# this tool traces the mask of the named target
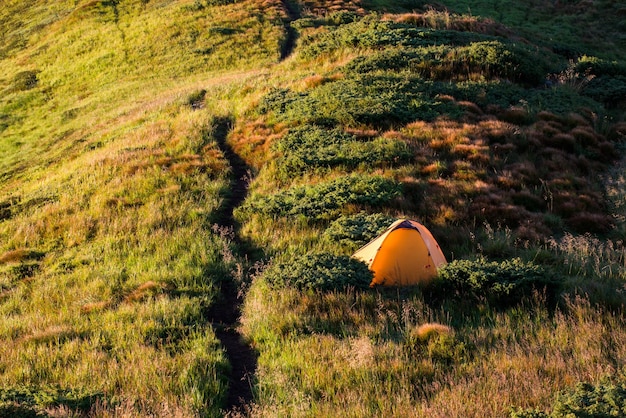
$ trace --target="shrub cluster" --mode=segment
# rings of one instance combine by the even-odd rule
[[[353,126],[367,125],[377,127],[387,127],[419,120],[432,120],[441,115],[457,116],[461,114],[457,106],[449,102],[442,102],[436,97],[441,91],[439,84],[414,77],[412,78],[396,74],[380,75],[365,74],[324,84],[306,93],[297,93],[282,89],[270,92],[260,103],[259,113],[273,112],[277,120],[326,126],[344,125]]]
[[[183,7],[187,10],[196,12],[197,11],[201,11],[209,7],[216,6],[221,6],[231,4],[236,2],[238,0],[194,0],[193,3]]]
[[[626,76],[619,76],[613,77],[604,75],[593,79],[583,88],[582,93],[597,101],[601,102],[610,107],[617,107],[626,105]]]
[[[0,388],[0,416],[39,417],[44,417],[48,416],[44,409],[52,407],[64,406],[72,410],[83,413],[88,411],[98,402],[102,401],[103,395],[99,393],[88,393],[81,391],[60,389],[55,387],[38,388],[22,387],[4,388]]]
[[[348,70],[359,73],[365,73],[380,70],[391,71],[406,70],[432,79],[443,80],[471,78],[475,75],[487,78],[500,78],[532,85],[542,84],[546,74],[554,67],[543,57],[539,57],[527,47],[498,41],[491,40],[476,42],[464,46],[442,45],[435,45],[410,49],[395,49],[385,50],[369,56],[358,57],[346,66]]]
[[[18,73],[14,76],[12,90],[15,91],[24,91],[29,90],[35,88],[38,84],[38,71],[27,70]]]
[[[284,137],[275,143],[275,149],[284,154],[277,162],[277,166],[284,175],[290,177],[309,168],[342,166],[348,168],[354,168],[362,164],[370,166],[377,166],[402,163],[407,161],[413,156],[405,142],[393,139],[388,139],[380,137],[370,141],[360,141],[353,135],[347,134],[339,129],[327,130],[317,126],[304,126],[291,131]]]
[[[308,220],[316,220],[331,219],[337,216],[339,211],[346,205],[350,204],[368,206],[379,206],[388,202],[401,194],[401,187],[397,182],[378,176],[354,175],[341,177],[331,181],[314,185],[308,185],[296,187],[268,196],[256,195],[246,201],[237,211],[245,213],[260,213],[272,216],[293,216],[302,215]]]
[[[553,291],[557,283],[551,273],[539,266],[532,263],[524,262],[518,258],[497,262],[491,262],[482,258],[477,260],[456,260],[440,268],[438,277],[433,284],[433,293],[443,298],[460,298],[466,300],[474,300],[485,301],[495,306],[513,304],[532,294],[533,290],[541,290]]]
[[[385,231],[393,222],[395,218],[380,213],[368,214],[362,212],[355,215],[347,216],[342,216],[331,223],[324,233],[324,236],[327,240],[338,243],[342,246],[348,248],[353,251],[364,245]]]
[[[278,287],[294,287],[300,289],[323,290],[340,290],[349,287],[360,289],[368,288],[373,277],[372,273],[364,263],[347,256],[338,256],[327,254],[308,254],[286,261],[274,264],[266,270],[263,276],[270,285]]]
[[[589,74],[597,76],[619,76],[626,77],[626,64],[614,61],[610,61],[591,56],[582,56],[575,65],[575,71],[579,74]]]
[[[338,26],[358,21],[360,16],[355,12],[347,10],[340,10],[330,14],[325,17],[315,18],[307,17],[301,18],[291,22],[291,26],[297,29],[301,29],[313,27],[328,26]]]
[[[618,383],[604,382],[596,385],[586,383],[580,383],[572,390],[563,393],[558,396],[555,402],[551,413],[546,413],[536,410],[531,410],[515,411],[511,413],[511,418],[558,418],[581,417],[611,417],[626,416],[626,382]]]
[[[519,239],[534,241],[564,227],[580,232],[607,233],[613,226],[601,196],[596,193],[598,176],[618,155],[614,146],[598,127],[596,115],[604,115],[606,105],[620,106],[626,96],[626,71],[621,63],[585,57],[567,67],[563,56],[504,38],[481,34],[450,31],[434,31],[401,21],[387,21],[378,16],[359,17],[351,15],[331,23],[319,18],[317,24],[330,26],[302,40],[304,57],[347,48],[361,48],[368,51],[344,66],[343,78],[326,79],[302,92],[280,89],[272,91],[260,102],[259,111],[273,122],[285,122],[306,127],[291,132],[277,142],[275,150],[283,154],[275,163],[278,179],[307,171],[339,167],[348,169],[414,161],[424,167],[420,173],[430,181],[411,183],[418,193],[407,193],[406,199],[421,216],[462,223],[477,220],[511,227]],[[355,139],[338,127],[364,127],[402,130],[402,142],[379,138],[364,140]],[[550,74],[559,74],[558,80],[545,78]],[[310,210],[297,208],[306,217]],[[412,156],[405,144],[412,144]],[[581,84],[580,77],[591,76]],[[291,204],[281,212],[293,210]],[[485,187],[474,188],[476,181]],[[430,199],[418,199],[425,193]],[[528,85],[544,87],[528,89]]]
[[[470,32],[463,32],[444,30],[435,30],[427,28],[419,28],[412,25],[382,20],[377,16],[371,15],[356,21],[336,27],[323,34],[303,39],[300,55],[306,58],[312,58],[324,53],[328,53],[345,48],[379,49],[386,46],[403,47],[414,47],[445,44],[462,45],[467,45],[473,42],[494,39],[493,37]]]

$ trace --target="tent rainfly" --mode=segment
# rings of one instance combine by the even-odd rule
[[[370,287],[377,285],[394,286],[428,284],[437,274],[437,267],[446,264],[446,260],[437,242],[428,229],[416,221],[400,219],[394,222],[386,231],[354,253],[353,257],[366,263],[374,274]]]

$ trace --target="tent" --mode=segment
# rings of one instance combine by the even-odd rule
[[[354,253],[353,257],[366,263],[373,272],[374,277],[370,286],[383,285],[389,286],[400,285],[426,284],[437,275],[437,268],[446,263],[446,259],[435,239],[427,228],[415,221],[402,219],[394,222],[386,231]]]

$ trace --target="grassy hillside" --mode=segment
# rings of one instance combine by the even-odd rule
[[[236,285],[244,305],[238,330],[259,357],[251,373],[254,398],[240,413],[253,416],[564,416],[568,413],[626,413],[626,333],[624,309],[626,285],[624,156],[626,93],[626,10],[617,2],[474,2],[340,1],[118,1],[8,1],[0,15],[0,415],[59,416],[221,416],[229,413],[235,355],[227,352],[214,314]],[[451,262],[429,288],[368,289],[368,271],[348,256],[398,217],[416,218],[429,227]],[[247,164],[249,189],[231,220],[228,211],[246,192],[235,187],[232,150]]]

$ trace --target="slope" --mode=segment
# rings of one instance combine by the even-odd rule
[[[284,34],[278,5],[245,2],[234,5],[213,6],[198,2],[56,2],[10,2],[2,8],[3,43],[1,91],[2,132],[0,138],[1,275],[2,349],[1,399],[5,408],[21,413],[76,409],[84,413],[176,416],[216,415],[225,404],[230,366],[206,312],[219,297],[219,285],[238,267],[245,269],[246,260],[232,257],[230,240],[212,228],[222,221],[222,202],[229,193],[231,170],[214,133],[222,118],[238,111],[238,93],[263,79],[263,66],[277,59]]]
[[[259,355],[257,372],[243,409],[258,416],[503,416],[512,407],[549,409],[554,395],[578,382],[623,377],[624,228],[618,175],[605,184],[624,141],[624,30],[617,24],[602,32],[600,22],[618,22],[619,3],[602,2],[589,14],[577,1],[561,7],[519,1],[512,9],[486,3],[445,2],[449,9],[413,2],[146,1],[7,1],[1,10],[0,151],[0,411],[10,414],[129,416],[218,416],[238,402],[229,380],[242,366],[218,337],[225,331],[242,331]],[[558,288],[505,300],[483,288],[470,288],[464,301],[413,289],[391,292],[355,288],[349,279],[367,274],[347,258],[353,248],[397,216],[418,217],[430,225],[449,255],[476,270],[535,274],[538,264],[557,277]],[[241,329],[231,317],[225,327],[218,312],[235,281],[246,293]],[[231,150],[244,159],[255,177],[246,200],[237,208],[242,167]],[[260,277],[249,249],[262,248],[271,267]],[[320,283],[320,273],[331,290],[303,288],[284,282]],[[237,222],[241,236],[235,240],[223,227]],[[446,323],[430,333],[419,330],[425,322]],[[579,32],[578,22],[587,22],[593,37]],[[233,122],[225,144],[224,121]],[[461,275],[464,264],[449,273]]]

